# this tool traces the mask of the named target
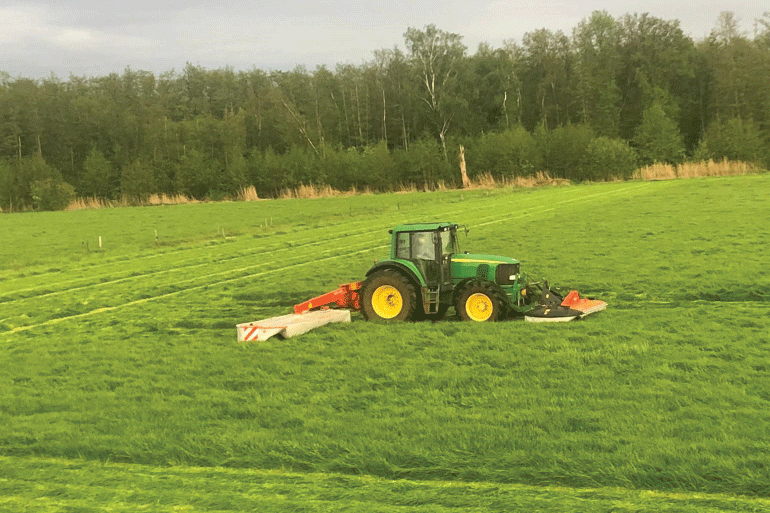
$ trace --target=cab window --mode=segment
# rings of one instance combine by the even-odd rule
[[[414,232],[411,237],[412,253],[412,259],[425,260],[436,260],[436,252],[433,232]]]
[[[405,232],[398,232],[396,239],[396,258],[403,259],[410,259],[411,254],[409,240],[409,233]]]

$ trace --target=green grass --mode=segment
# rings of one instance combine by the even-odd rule
[[[191,506],[200,510],[250,510],[226,496],[277,511],[284,499],[298,509],[381,510],[415,507],[438,512],[455,504],[464,509],[663,510],[764,510],[770,493],[770,314],[770,286],[763,249],[768,246],[770,175],[663,182],[634,182],[516,191],[455,192],[128,209],[0,216],[4,244],[0,275],[0,451],[8,465],[0,476],[0,493],[12,511],[56,509],[56,490],[64,489],[61,509],[93,504],[108,487],[92,476],[104,471],[117,484],[112,504]],[[510,255],[522,260],[526,272],[607,300],[610,308],[581,322],[543,326],[517,322],[476,325],[457,321],[390,325],[364,322],[326,327],[294,339],[238,346],[234,324],[289,312],[295,303],[362,276],[374,258],[384,255],[388,227],[399,222],[454,219],[472,228],[463,249]],[[233,492],[202,491],[187,503],[173,487],[155,487],[126,500],[129,488],[146,490],[143,479],[194,482],[192,475],[230,482]],[[36,473],[56,474],[61,483],[35,492]],[[81,241],[102,234],[103,251],[81,251]],[[168,234],[157,245],[148,225]],[[29,244],[57,233],[50,246]]]

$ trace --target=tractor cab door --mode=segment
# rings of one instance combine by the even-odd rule
[[[421,291],[424,314],[437,314],[440,310],[440,299],[442,291],[448,291],[452,288],[450,269],[451,250],[456,247],[455,243],[454,232],[438,230],[428,230],[424,231],[402,232],[397,234],[395,257],[411,261],[419,271],[426,284]]]
[[[414,263],[428,286],[432,288],[438,288],[444,283],[444,276],[448,276],[448,269],[444,270],[440,235],[435,231],[416,231],[414,232],[402,232],[397,234],[396,249],[396,258],[408,260]]]

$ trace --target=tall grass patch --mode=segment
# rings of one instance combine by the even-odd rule
[[[646,180],[664,180],[678,178],[716,177],[721,176],[738,176],[755,173],[762,172],[762,170],[754,164],[746,162],[723,159],[723,160],[716,162],[712,160],[683,163],[676,165],[661,163],[652,164],[638,169],[634,174],[635,178]]]

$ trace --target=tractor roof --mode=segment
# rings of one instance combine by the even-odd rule
[[[437,223],[429,223],[409,224],[399,225],[393,228],[392,232],[430,231],[445,229],[455,226],[456,228],[457,224],[456,223],[446,222],[439,222]]]

